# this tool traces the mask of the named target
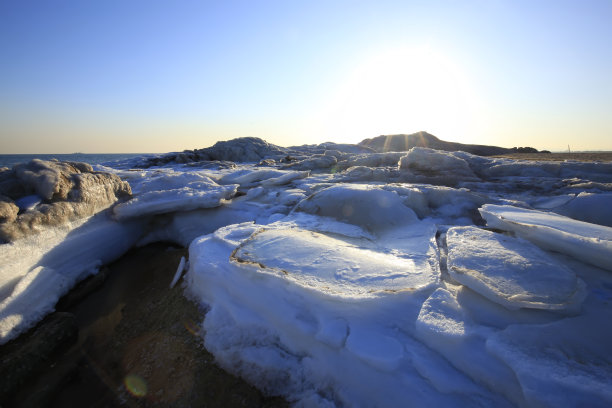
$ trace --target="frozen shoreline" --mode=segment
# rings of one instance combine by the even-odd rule
[[[289,159],[278,148],[244,138],[215,151],[223,161],[185,163],[183,155],[147,169],[96,167],[128,183],[132,192],[93,217],[60,227],[49,227],[0,247],[4,299],[0,305],[0,324],[5,342],[52,310],[57,298],[75,283],[134,246],[166,240],[190,248],[189,270],[185,278],[191,296],[211,311],[204,317],[204,343],[224,369],[243,377],[268,394],[281,395],[294,404],[390,406],[410,402],[455,406],[468,405],[569,406],[577,404],[607,405],[611,400],[609,379],[612,375],[612,354],[601,345],[612,338],[604,323],[612,317],[609,302],[612,297],[612,218],[608,210],[612,200],[612,163],[518,161],[417,148],[401,153],[362,153],[336,144],[336,150],[308,146]],[[259,163],[227,162],[241,156],[262,159]],[[29,210],[21,209],[14,222]]]

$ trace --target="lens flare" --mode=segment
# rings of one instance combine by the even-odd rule
[[[189,319],[183,321],[184,326],[187,330],[188,331],[195,336],[198,336],[199,334],[199,328],[196,323]]]
[[[140,376],[134,374],[130,374],[125,377],[124,383],[126,388],[130,393],[136,397],[142,397],[146,396],[147,392],[147,384],[145,380]]]

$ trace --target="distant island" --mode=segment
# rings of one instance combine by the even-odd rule
[[[377,137],[365,139],[357,144],[373,149],[375,152],[396,152],[407,151],[414,147],[424,147],[447,151],[464,151],[473,154],[483,156],[489,156],[519,153],[551,153],[547,150],[541,151],[531,147],[520,147],[506,148],[495,146],[471,144],[465,144],[441,140],[435,136],[427,132],[422,131],[411,134],[382,135]]]

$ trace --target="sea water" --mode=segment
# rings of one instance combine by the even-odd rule
[[[0,154],[0,168],[5,167],[11,167],[19,163],[28,162],[35,158],[45,160],[51,160],[56,159],[60,161],[66,161],[83,162],[91,164],[107,164],[119,161],[124,161],[130,159],[148,155],[143,153],[96,154],[72,153],[74,154]]]

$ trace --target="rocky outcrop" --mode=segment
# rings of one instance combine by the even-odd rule
[[[449,151],[462,151],[481,156],[489,156],[520,152],[523,151],[528,152],[537,151],[536,149],[528,148],[512,149],[494,146],[470,144],[466,144],[444,141],[426,132],[419,132],[412,134],[383,135],[373,138],[364,139],[359,145],[369,147],[378,152],[403,151],[407,151],[414,147],[424,147],[438,150]]]
[[[35,159],[30,162],[16,165],[13,169],[0,172],[0,240],[8,242],[33,233],[41,226],[50,225],[57,225],[91,215],[109,206],[121,197],[131,195],[131,189],[128,183],[113,174],[94,171],[90,165],[85,163],[49,161]]]
[[[243,137],[225,141],[221,141],[210,147],[193,150],[187,150],[177,153],[172,153],[159,157],[149,158],[141,167],[146,167],[157,166],[171,163],[175,163],[179,164],[197,162],[216,161],[245,162],[260,162],[261,160],[273,158],[274,159],[283,157],[287,155],[287,150],[283,148],[269,143],[259,138],[253,137]]]

